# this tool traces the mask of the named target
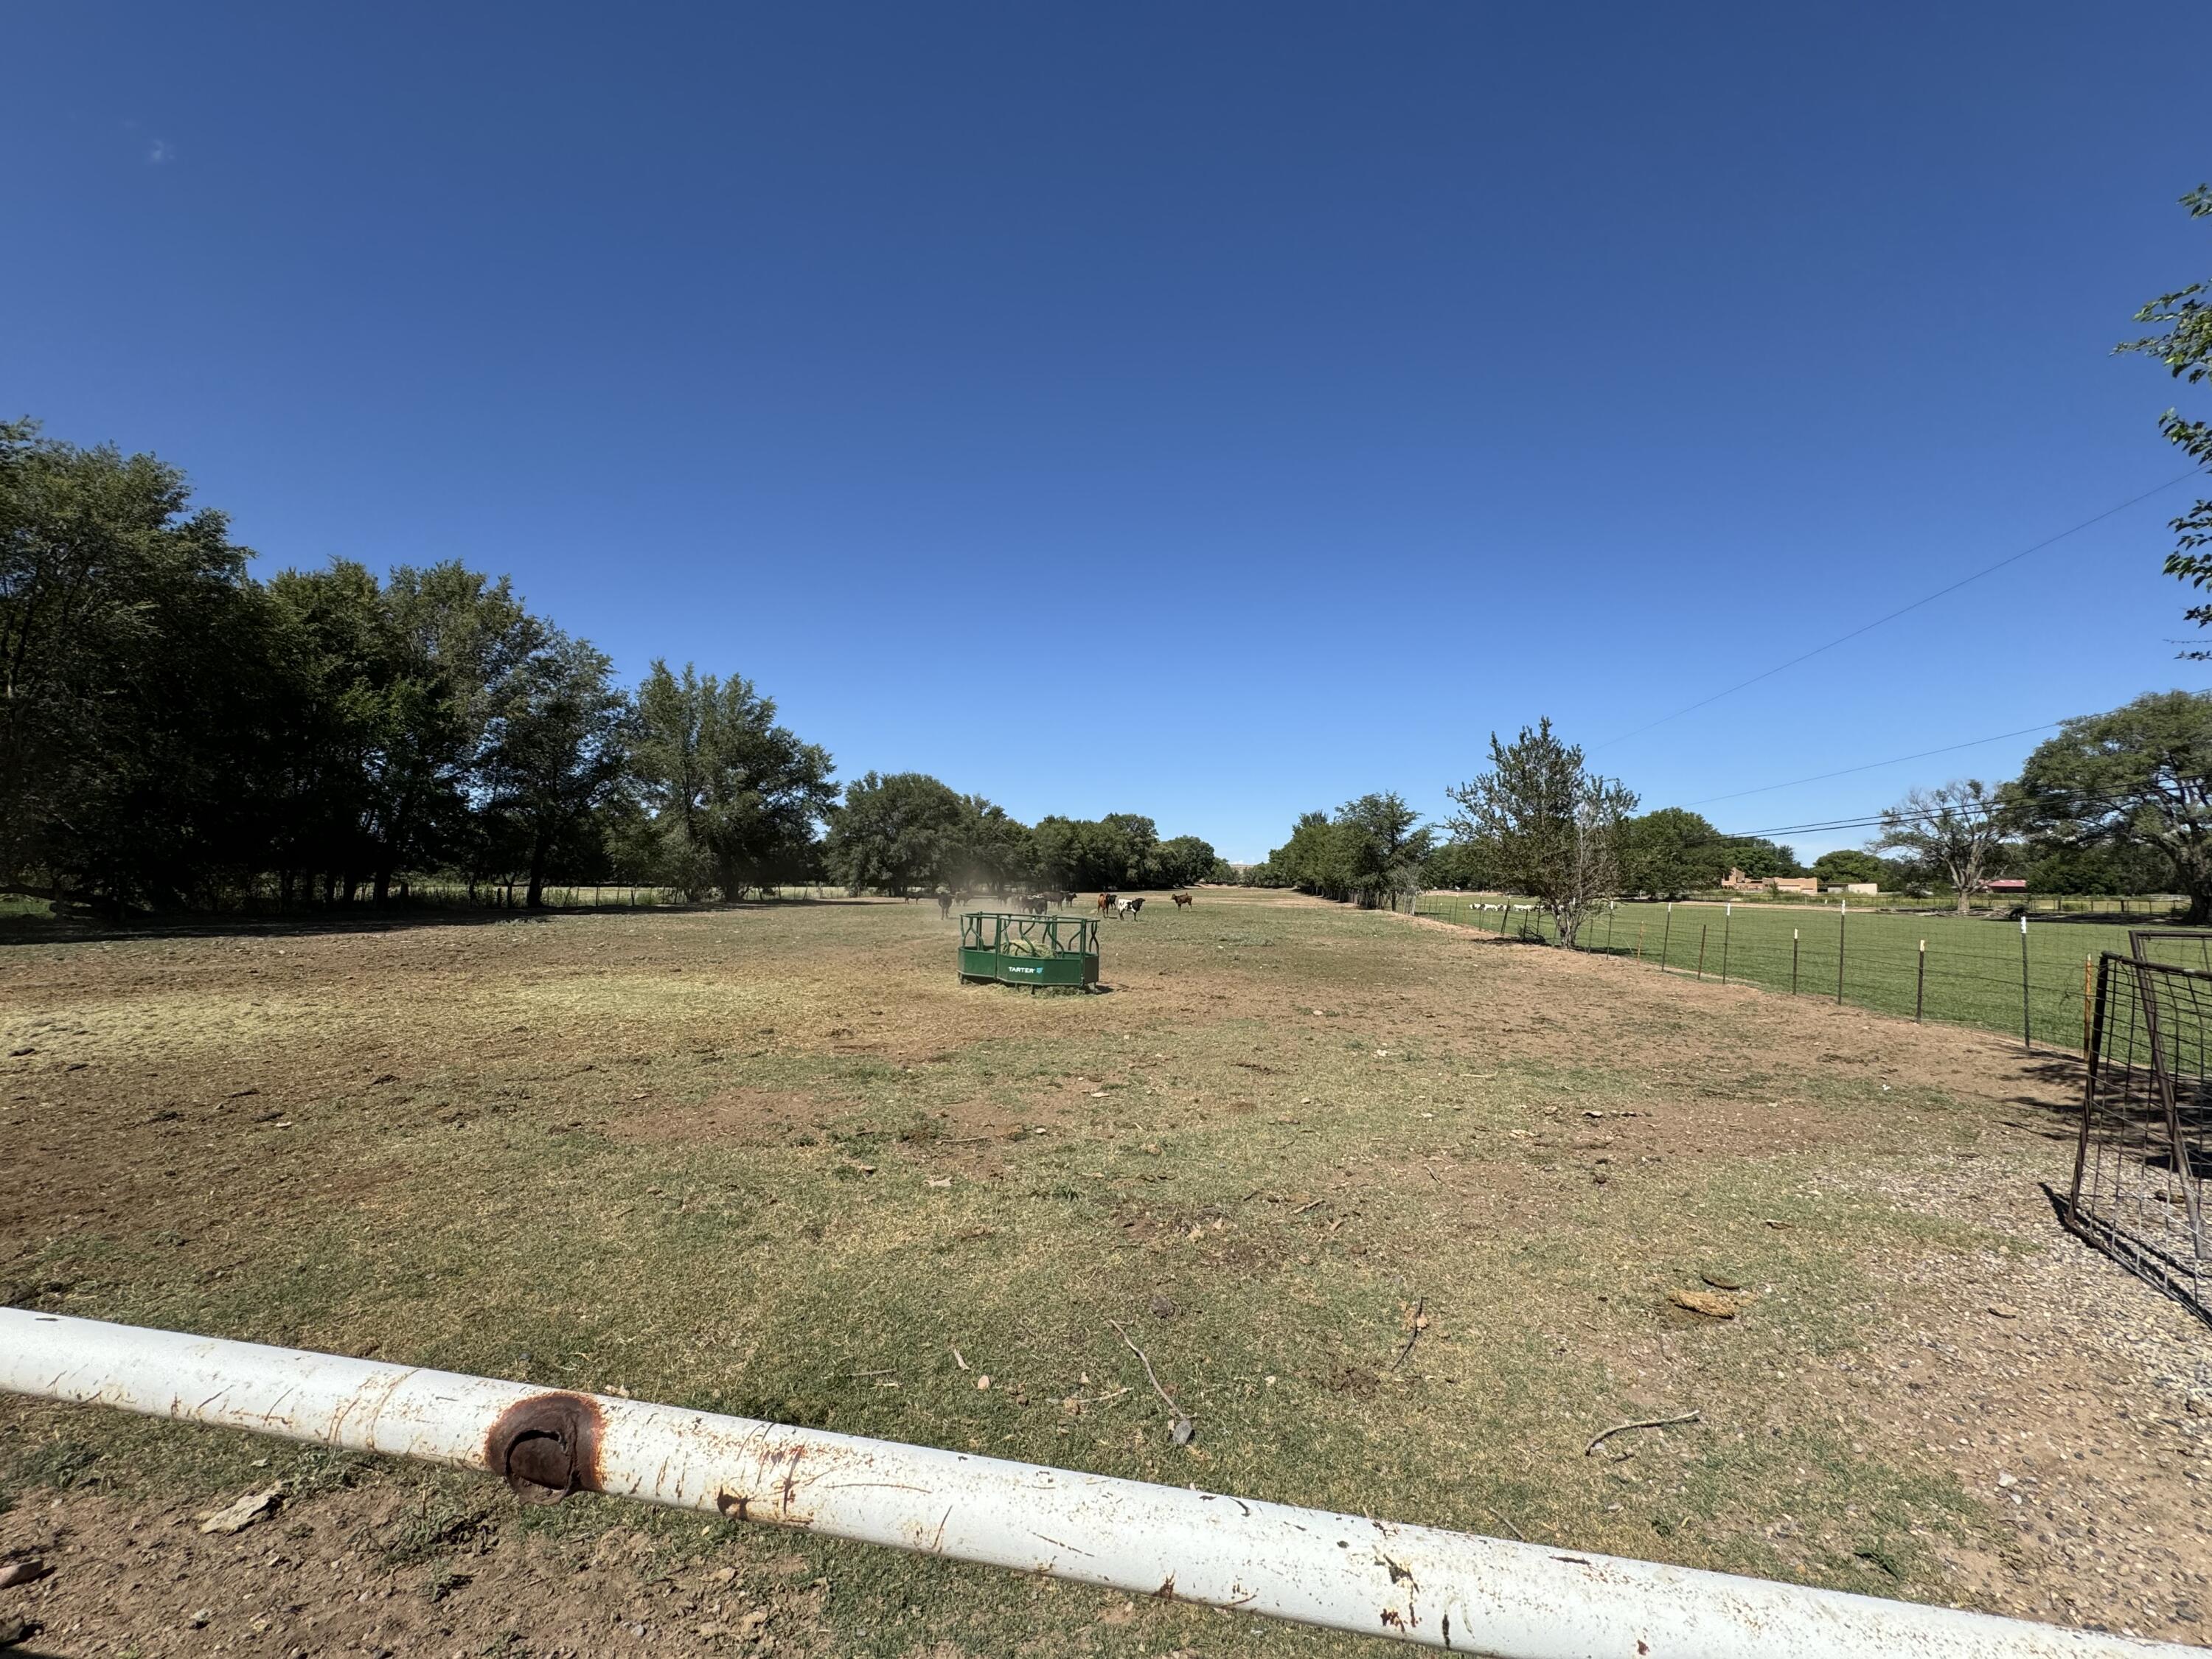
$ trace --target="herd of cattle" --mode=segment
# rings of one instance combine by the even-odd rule
[[[1073,904],[1079,896],[1075,890],[1056,889],[1017,896],[1011,901],[1017,910],[1042,915],[1048,908]],[[1142,895],[1122,898],[1110,889],[1097,896],[1097,908],[1101,916],[1109,914],[1126,918],[1139,916],[1146,898]],[[949,920],[956,905],[966,905],[974,896],[967,891],[938,891],[931,896],[938,905],[941,919]],[[1175,891],[1169,896],[1178,908],[1191,907],[1195,902],[1193,896],[1186,891]]]

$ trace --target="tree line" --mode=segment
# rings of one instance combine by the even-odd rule
[[[827,876],[863,890],[906,892],[939,884],[1181,884],[1215,873],[1213,849],[1193,836],[1165,839],[1136,814],[1021,825],[990,803],[916,774],[869,777],[841,792],[830,756],[778,721],[775,704],[746,679],[655,662],[635,688],[617,684],[607,654],[527,608],[509,583],[450,562],[377,574],[349,560],[256,578],[223,514],[194,503],[184,473],[152,456],[58,442],[23,420],[0,422],[0,887],[106,911],[396,901],[428,877],[502,891],[535,907],[551,882],[634,881],[725,899]]]
[[[1867,848],[1823,854],[1807,872],[1787,845],[1722,833],[1698,814],[1677,807],[1638,814],[1638,798],[1614,779],[1595,774],[1546,719],[1508,743],[1492,734],[1490,769],[1449,792],[1456,808],[1437,833],[1395,793],[1363,797],[1332,815],[1310,811],[1297,821],[1290,841],[1241,878],[1370,906],[1399,901],[1424,888],[1477,889],[1531,896],[1553,915],[1567,945],[1595,907],[1616,897],[1679,898],[1717,887],[1730,868],[1754,878],[1813,873],[1828,885],[1870,881],[1887,890],[1950,900],[1962,915],[1990,880],[2019,875],[2037,892],[2185,894],[2192,926],[2212,921],[2212,692],[2149,693],[2115,710],[2069,720],[2030,754],[2018,778],[1993,786],[1972,778],[1913,790],[1883,811]]]

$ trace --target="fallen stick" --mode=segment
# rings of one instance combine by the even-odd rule
[[[1670,1426],[1699,1422],[1699,1413],[1693,1411],[1686,1414],[1662,1419],[1625,1422],[1605,1430],[1590,1441],[1585,1450],[1585,1457],[1593,1455],[1604,1442],[1614,1435],[1629,1431]]]
[[[1194,1422],[1160,1384],[1146,1354],[1130,1339],[1119,1322],[1109,1318],[1109,1322],[1129,1349],[1139,1358],[1152,1386],[1173,1414],[1171,1437],[1176,1444],[1187,1444],[1194,1432]]]
[[[1390,1367],[1394,1373],[1411,1352],[1426,1323],[1423,1312],[1425,1306],[1425,1298],[1418,1298],[1413,1313],[1411,1332],[1405,1344],[1399,1351]]]

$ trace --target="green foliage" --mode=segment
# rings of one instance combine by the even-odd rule
[[[1492,770],[1449,792],[1462,810],[1450,823],[1455,838],[1489,847],[1498,869],[1514,890],[1533,895],[1553,916],[1560,944],[1572,948],[1579,928],[1595,908],[1619,890],[1618,865],[1623,821],[1637,805],[1636,796],[1616,781],[1583,770],[1583,751],[1556,737],[1547,717],[1534,728],[1524,728],[1510,747],[1491,737]]]
[[[2212,372],[2212,281],[2200,281],[2158,297],[2135,313],[2137,323],[2161,325],[2164,331],[2121,344],[2116,350],[2154,356],[2166,367],[2172,377],[2190,385],[2202,384]],[[2175,550],[2166,558],[2164,570],[2199,590],[2212,586],[2212,500],[2201,498],[2169,525],[2178,538]],[[2198,465],[2212,470],[2212,421],[2184,417],[2177,409],[2169,408],[2159,421],[2161,434]],[[2212,184],[2201,185],[2180,199],[2193,218],[2212,218]],[[2185,614],[2200,626],[2212,625],[2212,603],[2191,606]],[[2195,660],[2212,658],[2212,652],[2195,650],[2182,654]]]
[[[1683,808],[1663,808],[1623,821],[1619,860],[1622,890],[1672,900],[1718,885],[1733,859],[1733,847],[1705,817]]]
[[[972,812],[970,804],[939,780],[921,773],[881,775],[872,771],[848,788],[843,804],[833,811],[823,858],[831,874],[854,892],[874,891],[898,897],[928,890],[952,878]]]
[[[1875,854],[1855,849],[1836,849],[1822,855],[1813,865],[1813,873],[1825,884],[1873,884],[1895,886],[1893,869]]]
[[[1883,811],[1881,831],[1872,846],[1900,853],[1917,866],[1940,872],[1955,892],[1958,912],[1964,915],[1982,880],[1996,871],[2005,854],[2007,840],[2018,819],[2003,791],[1991,789],[1978,779],[1956,780],[1934,789],[1912,788],[1899,804]]]
[[[611,661],[590,644],[548,628],[539,648],[501,682],[493,700],[482,778],[487,793],[482,820],[489,835],[516,848],[527,872],[527,903],[541,905],[548,867],[559,852],[572,870],[589,855],[577,838],[626,779],[633,721],[631,702],[611,682]]]
[[[1806,873],[1790,847],[1758,837],[1727,837],[1721,842],[1723,866],[1735,867],[1744,875],[1756,880],[1802,876]]]
[[[2013,797],[2021,814],[2054,849],[2109,848],[2154,851],[2170,864],[2178,889],[2190,897],[2189,923],[2212,921],[2212,694],[2177,690],[2147,695],[2114,711],[2068,721],[2029,756]]]
[[[1417,812],[1395,791],[1365,795],[1345,805],[1334,817],[1317,811],[1301,815],[1287,843],[1272,851],[1267,862],[1248,878],[1249,885],[1291,886],[1314,895],[1372,908],[1425,885],[1424,867],[1435,846],[1433,831],[1419,826]]]
[[[1501,884],[1488,848],[1479,843],[1451,840],[1434,846],[1422,861],[1419,884],[1423,888],[1467,890],[1495,890]]]
[[[638,690],[634,767],[637,784],[653,817],[659,848],[660,878],[697,900],[717,888],[726,899],[803,874],[816,823],[836,800],[830,756],[775,722],[775,706],[740,676],[721,681],[687,664],[680,677],[656,659]]]

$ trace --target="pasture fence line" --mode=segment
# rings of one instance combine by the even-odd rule
[[[2127,951],[2130,928],[2115,923],[2020,915],[1999,919],[1863,910],[1850,902],[1830,910],[1706,901],[1616,901],[1592,915],[1581,929],[1577,948],[1638,963],[1668,975],[1752,985],[1790,996],[1811,995],[1916,1021],[1965,1024],[2016,1036],[2028,1048],[2087,1053],[2086,1017],[2094,997],[2094,963],[2106,951]],[[1509,896],[1430,892],[1419,896],[1414,912],[1502,938],[1557,944],[1558,932],[1548,914],[1530,901]],[[2201,935],[2206,967],[2212,968],[2212,930]]]
[[[580,1490],[1329,1629],[1505,1659],[1693,1653],[1710,1659],[1850,1659],[1909,1653],[1928,1659],[2152,1659],[2202,1650],[2034,1622],[1346,1515],[619,1398],[543,1389],[525,1383],[19,1310],[0,1308],[0,1389],[501,1475],[524,1502],[556,1503]]]

